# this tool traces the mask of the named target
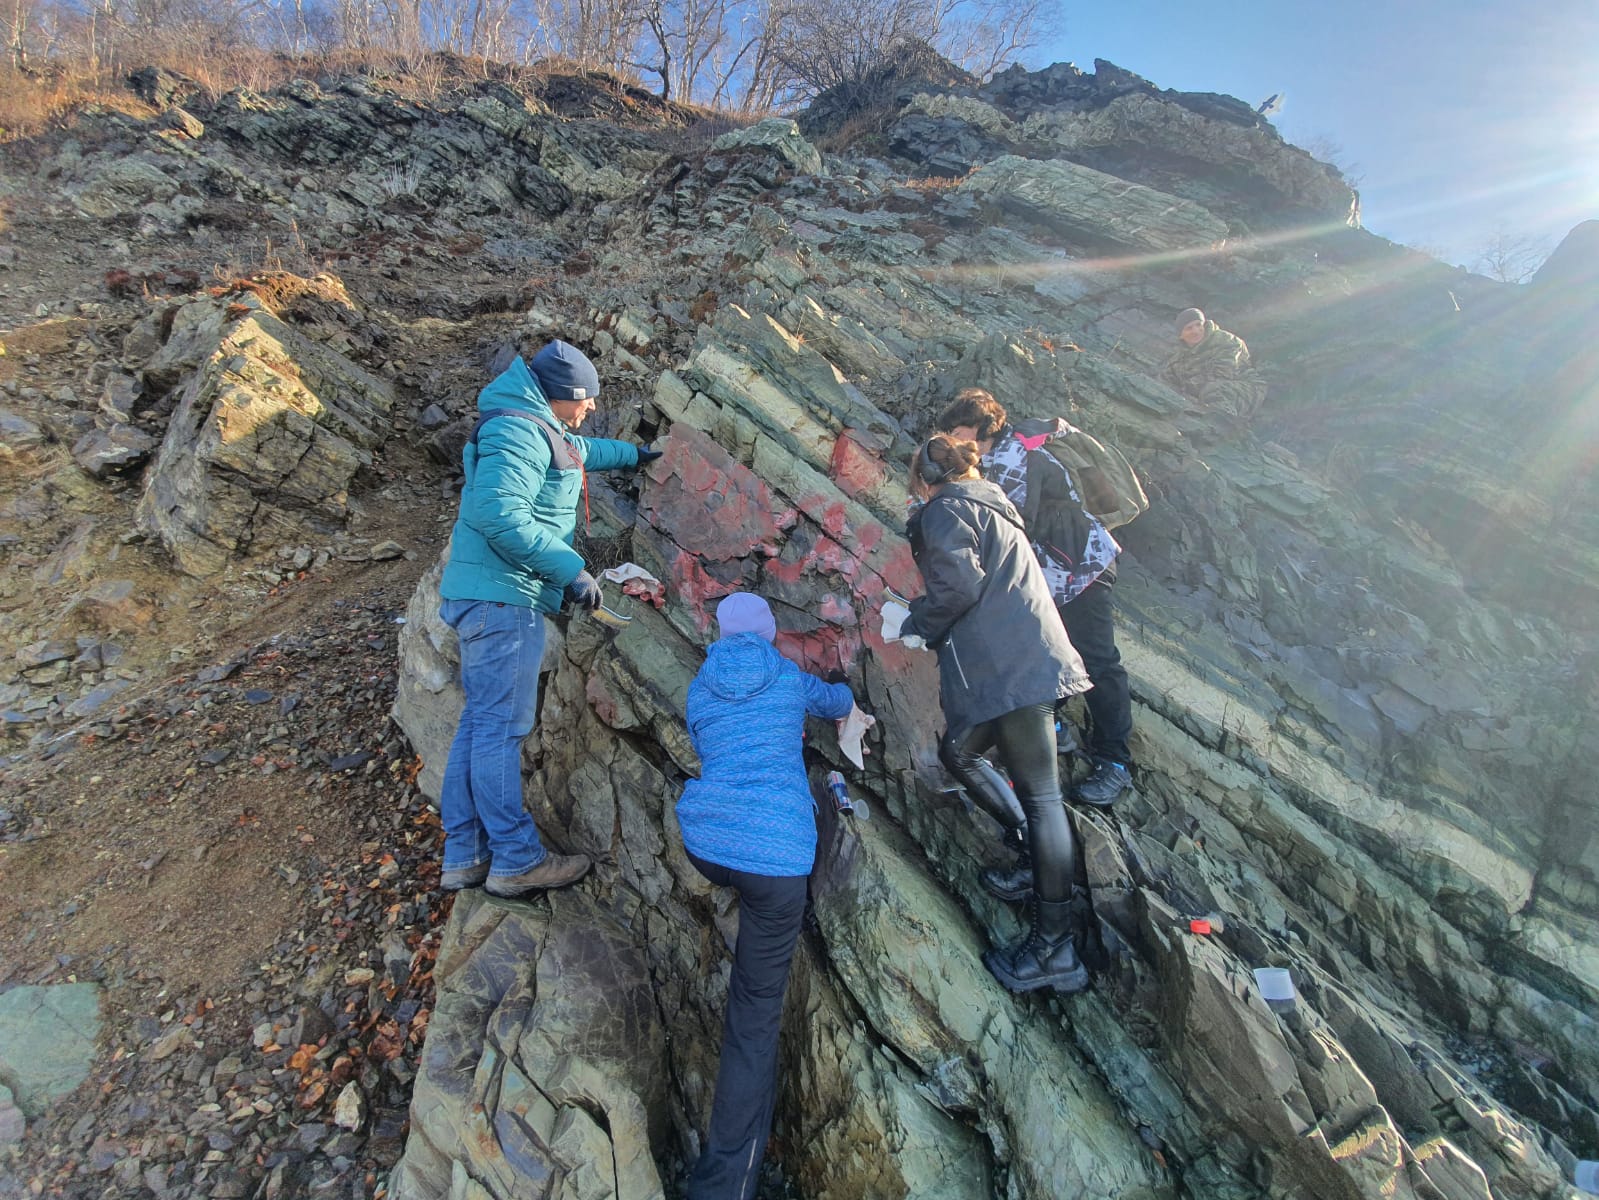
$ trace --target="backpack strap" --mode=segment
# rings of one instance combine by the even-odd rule
[[[471,445],[476,446],[483,426],[500,417],[516,417],[533,423],[543,431],[549,444],[551,456],[551,469],[559,471],[577,470],[580,474],[584,509],[585,532],[592,532],[589,496],[585,465],[575,446],[551,423],[540,416],[517,409],[497,409],[486,411],[481,415],[468,440]]]
[[[480,417],[468,439],[469,443],[475,446],[478,442],[481,429],[491,421],[503,417],[515,417],[531,422],[544,432],[550,448],[552,469],[561,470],[583,469],[583,462],[576,449],[551,423],[538,415],[517,409],[496,409],[485,411]]]

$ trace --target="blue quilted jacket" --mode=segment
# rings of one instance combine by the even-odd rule
[[[585,472],[634,468],[638,462],[637,446],[614,439],[588,439],[569,432],[555,418],[535,376],[520,357],[478,395],[478,412],[507,408],[538,416],[558,430],[562,442],[553,455],[551,439],[541,426],[520,417],[504,416],[482,425],[476,445],[469,442],[464,451],[465,480],[448,563],[439,590],[444,599],[495,601],[555,613],[562,605],[565,588],[585,566],[583,558],[571,547]]]
[[[767,876],[808,875],[815,857],[816,833],[812,796],[802,758],[802,736],[806,715],[837,719],[849,714],[854,699],[848,685],[827,683],[799,669],[757,633],[743,633],[715,641],[689,689],[686,706],[688,729],[701,761],[701,776],[688,783],[675,809],[686,848],[703,859],[734,869]]]

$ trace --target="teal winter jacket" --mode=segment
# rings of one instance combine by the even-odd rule
[[[469,441],[464,451],[465,480],[448,563],[440,587],[442,599],[501,602],[553,614],[561,608],[565,589],[585,566],[583,558],[571,547],[585,472],[636,468],[638,447],[620,440],[583,438],[566,430],[554,416],[536,378],[520,357],[479,394],[478,412],[511,409],[539,417],[559,432],[564,444],[553,455],[550,437],[538,423],[515,416],[499,417],[482,425],[475,445]]]

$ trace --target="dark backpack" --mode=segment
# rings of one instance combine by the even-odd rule
[[[1028,450],[1026,461],[1026,500],[1023,513],[1031,538],[1047,548],[1061,563],[1074,567],[1080,559],[1092,528],[1090,513],[1109,530],[1126,524],[1148,508],[1149,501],[1133,469],[1121,453],[1063,421],[1037,420],[1020,422],[1010,431]]]

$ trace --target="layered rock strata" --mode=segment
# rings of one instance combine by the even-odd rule
[[[700,939],[728,923],[679,856],[669,806],[692,763],[680,703],[717,597],[744,587],[772,598],[785,653],[814,670],[845,666],[884,733],[858,784],[890,820],[827,831],[814,884],[819,931],[796,965],[779,1136],[785,1168],[816,1194],[1204,1195],[1411,1196],[1557,1195],[1593,1120],[1593,907],[1584,849],[1546,835],[1565,798],[1550,790],[1541,818],[1505,823],[1505,795],[1536,759],[1556,785],[1583,735],[1530,660],[1562,636],[1473,593],[1434,545],[1387,530],[1281,448],[1222,425],[1152,379],[1165,321],[1200,277],[1181,257],[1140,269],[1136,288],[1086,226],[1036,218],[1071,211],[1079,168],[996,159],[959,188],[917,191],[869,168],[829,160],[827,176],[792,176],[793,144],[764,139],[780,188],[737,234],[735,288],[639,417],[672,435],[636,504],[617,508],[635,559],[669,582],[667,607],[614,638],[578,620],[551,666],[528,803],[555,842],[605,859],[597,889],[641,916],[669,1017],[680,1135],[690,1148],[708,1102],[718,997]],[[884,586],[917,586],[901,536],[900,460],[937,403],[968,383],[991,387],[1019,416],[1065,413],[1129,453],[1159,499],[1125,535],[1122,648],[1134,682],[1140,788],[1110,822],[1078,816],[1107,942],[1124,945],[1090,994],[1063,1004],[1014,1003],[982,974],[976,951],[1015,932],[1015,916],[976,888],[975,868],[995,855],[991,829],[939,783],[931,749],[938,726],[930,664],[876,638],[873,616]],[[616,254],[713,243],[682,204],[728,170],[715,151],[673,176],[673,206],[646,199],[646,228]],[[1545,1096],[1518,1119],[1460,1064],[1461,1037],[1538,1049],[1536,1066],[1501,1059],[1493,1086]],[[435,638],[405,674],[437,684],[425,722],[404,702],[398,714],[430,762],[442,757],[447,638]],[[1300,987],[1295,1011],[1275,1013],[1253,989],[1252,968],[1288,965]],[[1251,272],[1262,304],[1280,284],[1270,256],[1208,261],[1236,289]],[[1028,214],[1017,229],[989,226],[984,211]],[[817,771],[838,762],[825,737],[812,744]],[[431,599],[419,592],[411,629],[423,630]],[[916,381],[916,362],[943,363],[941,376]],[[1514,672],[1483,657],[1530,655]],[[983,1170],[959,1171],[978,1146]]]
[[[681,115],[654,108],[629,130],[591,88],[532,96],[487,82],[434,109],[366,82],[243,93],[146,122],[106,115],[112,136],[47,163],[82,213],[142,231],[305,227],[383,272],[377,291],[459,319],[527,305],[534,293],[498,276],[561,267],[519,329],[528,341],[560,332],[593,348],[606,379],[651,382],[602,432],[669,436],[636,498],[595,487],[597,531],[668,582],[669,603],[615,635],[575,618],[550,645],[540,726],[527,748],[529,804],[552,843],[599,857],[595,879],[542,907],[460,903],[397,1195],[651,1195],[694,1150],[709,1106],[734,910],[683,859],[671,804],[695,764],[681,709],[718,597],[743,586],[773,599],[785,653],[816,670],[842,667],[882,724],[872,758],[851,783],[873,803],[872,823],[826,827],[814,886],[817,923],[796,960],[785,1039],[777,1157],[807,1195],[1562,1197],[1574,1157],[1599,1158],[1599,844],[1593,802],[1593,479],[1582,474],[1580,326],[1539,321],[1590,276],[1578,245],[1524,299],[1352,228],[1353,193],[1233,99],[1171,92],[1102,65],[906,87],[868,149],[823,155],[788,121],[766,122],[671,155],[661,136]],[[1092,992],[1068,1001],[1008,998],[979,968],[978,949],[1016,934],[1017,916],[975,886],[996,833],[936,773],[932,664],[875,636],[882,589],[918,586],[900,530],[905,456],[955,389],[975,383],[1022,416],[1067,415],[1130,456],[1155,503],[1123,536],[1120,640],[1134,685],[1138,787],[1109,818],[1076,816],[1107,952]],[[84,466],[119,487],[142,449],[122,428],[173,406],[143,493],[143,518],[185,568],[202,573],[344,515],[350,480],[379,440],[390,403],[370,341],[315,337],[238,293],[163,308],[133,332],[96,416],[70,429]],[[1233,428],[1157,382],[1175,312],[1196,303],[1248,339],[1272,391],[1256,426]],[[452,636],[436,619],[436,574],[417,592],[406,628],[400,718],[435,791],[456,709]],[[436,290],[414,268],[460,256],[492,283]],[[1293,1012],[1267,1007],[1250,972],[1288,966],[1299,988]],[[52,677],[78,648],[51,637],[26,646],[18,670]],[[48,434],[24,414],[5,415],[7,460],[29,461]],[[1504,411],[1534,412],[1571,445],[1500,436]],[[37,568],[42,579],[71,578],[83,530]],[[471,404],[432,387],[433,428]],[[137,625],[136,596],[111,588],[101,600]],[[824,731],[809,752],[816,774],[839,761]]]

